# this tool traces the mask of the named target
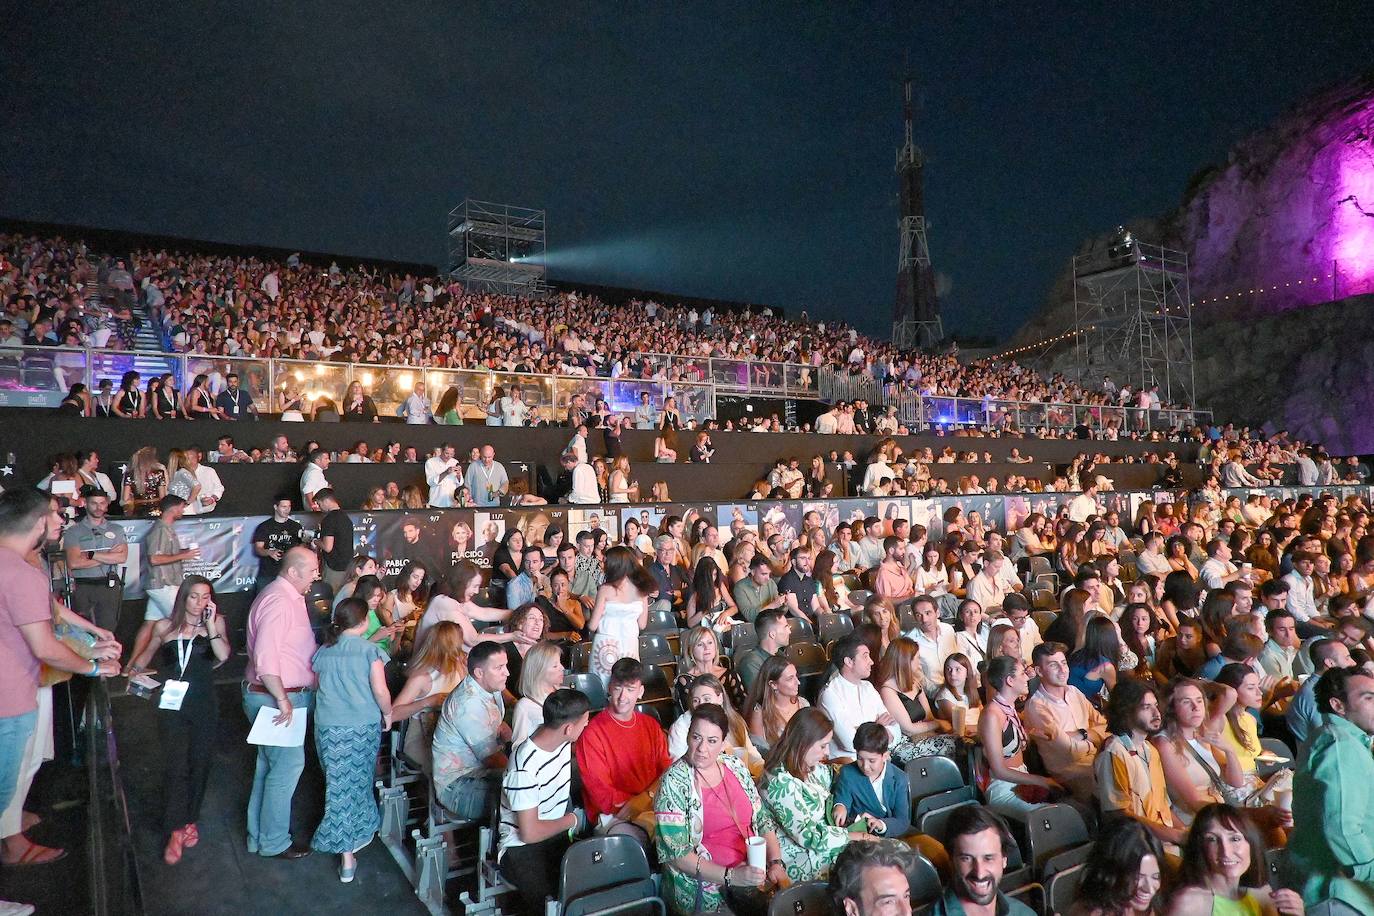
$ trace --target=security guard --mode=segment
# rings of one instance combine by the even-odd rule
[[[122,580],[121,565],[127,562],[128,552],[127,540],[122,527],[108,521],[109,496],[97,486],[86,485],[79,493],[85,501],[86,515],[68,528],[63,537],[67,566],[75,585],[72,609],[103,628],[113,631],[117,626],[122,597]]]

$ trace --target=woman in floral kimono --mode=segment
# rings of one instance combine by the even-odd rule
[[[794,883],[826,878],[833,862],[850,840],[876,840],[864,831],[863,821],[850,830],[835,825],[832,816],[832,771],[823,761],[829,752],[833,726],[828,716],[817,708],[806,708],[795,713],[766,761],[762,787],[766,812],[775,825],[781,855],[787,876]]]
[[[721,706],[705,703],[692,710],[686,753],[662,775],[655,803],[655,841],[666,879],[664,895],[673,913],[688,915],[726,908],[734,912],[767,911],[765,892],[786,877],[778,842],[746,766],[726,750],[729,721]],[[767,868],[751,867],[748,863],[748,842],[757,836],[764,840]]]

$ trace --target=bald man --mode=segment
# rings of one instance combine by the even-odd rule
[[[509,479],[505,468],[495,460],[494,446],[486,445],[480,449],[480,459],[469,464],[464,481],[474,505],[480,507],[501,506],[510,488]]]

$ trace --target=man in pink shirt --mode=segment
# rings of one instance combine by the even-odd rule
[[[878,565],[874,578],[873,593],[891,602],[896,603],[914,596],[915,592],[913,580],[907,572],[905,564],[905,544],[901,538],[894,536],[888,536],[883,540],[884,558]]]
[[[250,610],[247,628],[247,662],[243,695],[244,710],[251,724],[265,706],[278,710],[273,722],[288,725],[296,712],[313,706],[315,676],[310,662],[317,647],[304,597],[319,575],[319,563],[314,551],[299,545],[285,552],[278,576],[257,595]],[[258,747],[254,781],[247,814],[247,839],[249,853],[295,860],[310,854],[307,844],[294,844],[290,832],[291,803],[305,760],[305,747]]]
[[[26,559],[46,541],[59,537],[62,521],[55,499],[33,488],[19,488],[0,494],[0,581],[5,585],[0,591],[0,809],[6,808],[14,797],[29,738],[36,725],[40,662],[61,670],[94,677],[118,675],[118,644],[105,645],[106,660],[88,661],[57,640],[53,631],[51,595],[47,576]],[[13,913],[33,912],[32,906],[0,901],[0,908]]]

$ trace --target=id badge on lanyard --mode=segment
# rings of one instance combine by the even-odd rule
[[[177,646],[179,669],[178,679],[169,679],[164,682],[158,708],[173,711],[180,710],[190,686],[189,682],[184,679],[185,671],[190,659],[195,639],[194,635],[190,640],[178,641]]]

